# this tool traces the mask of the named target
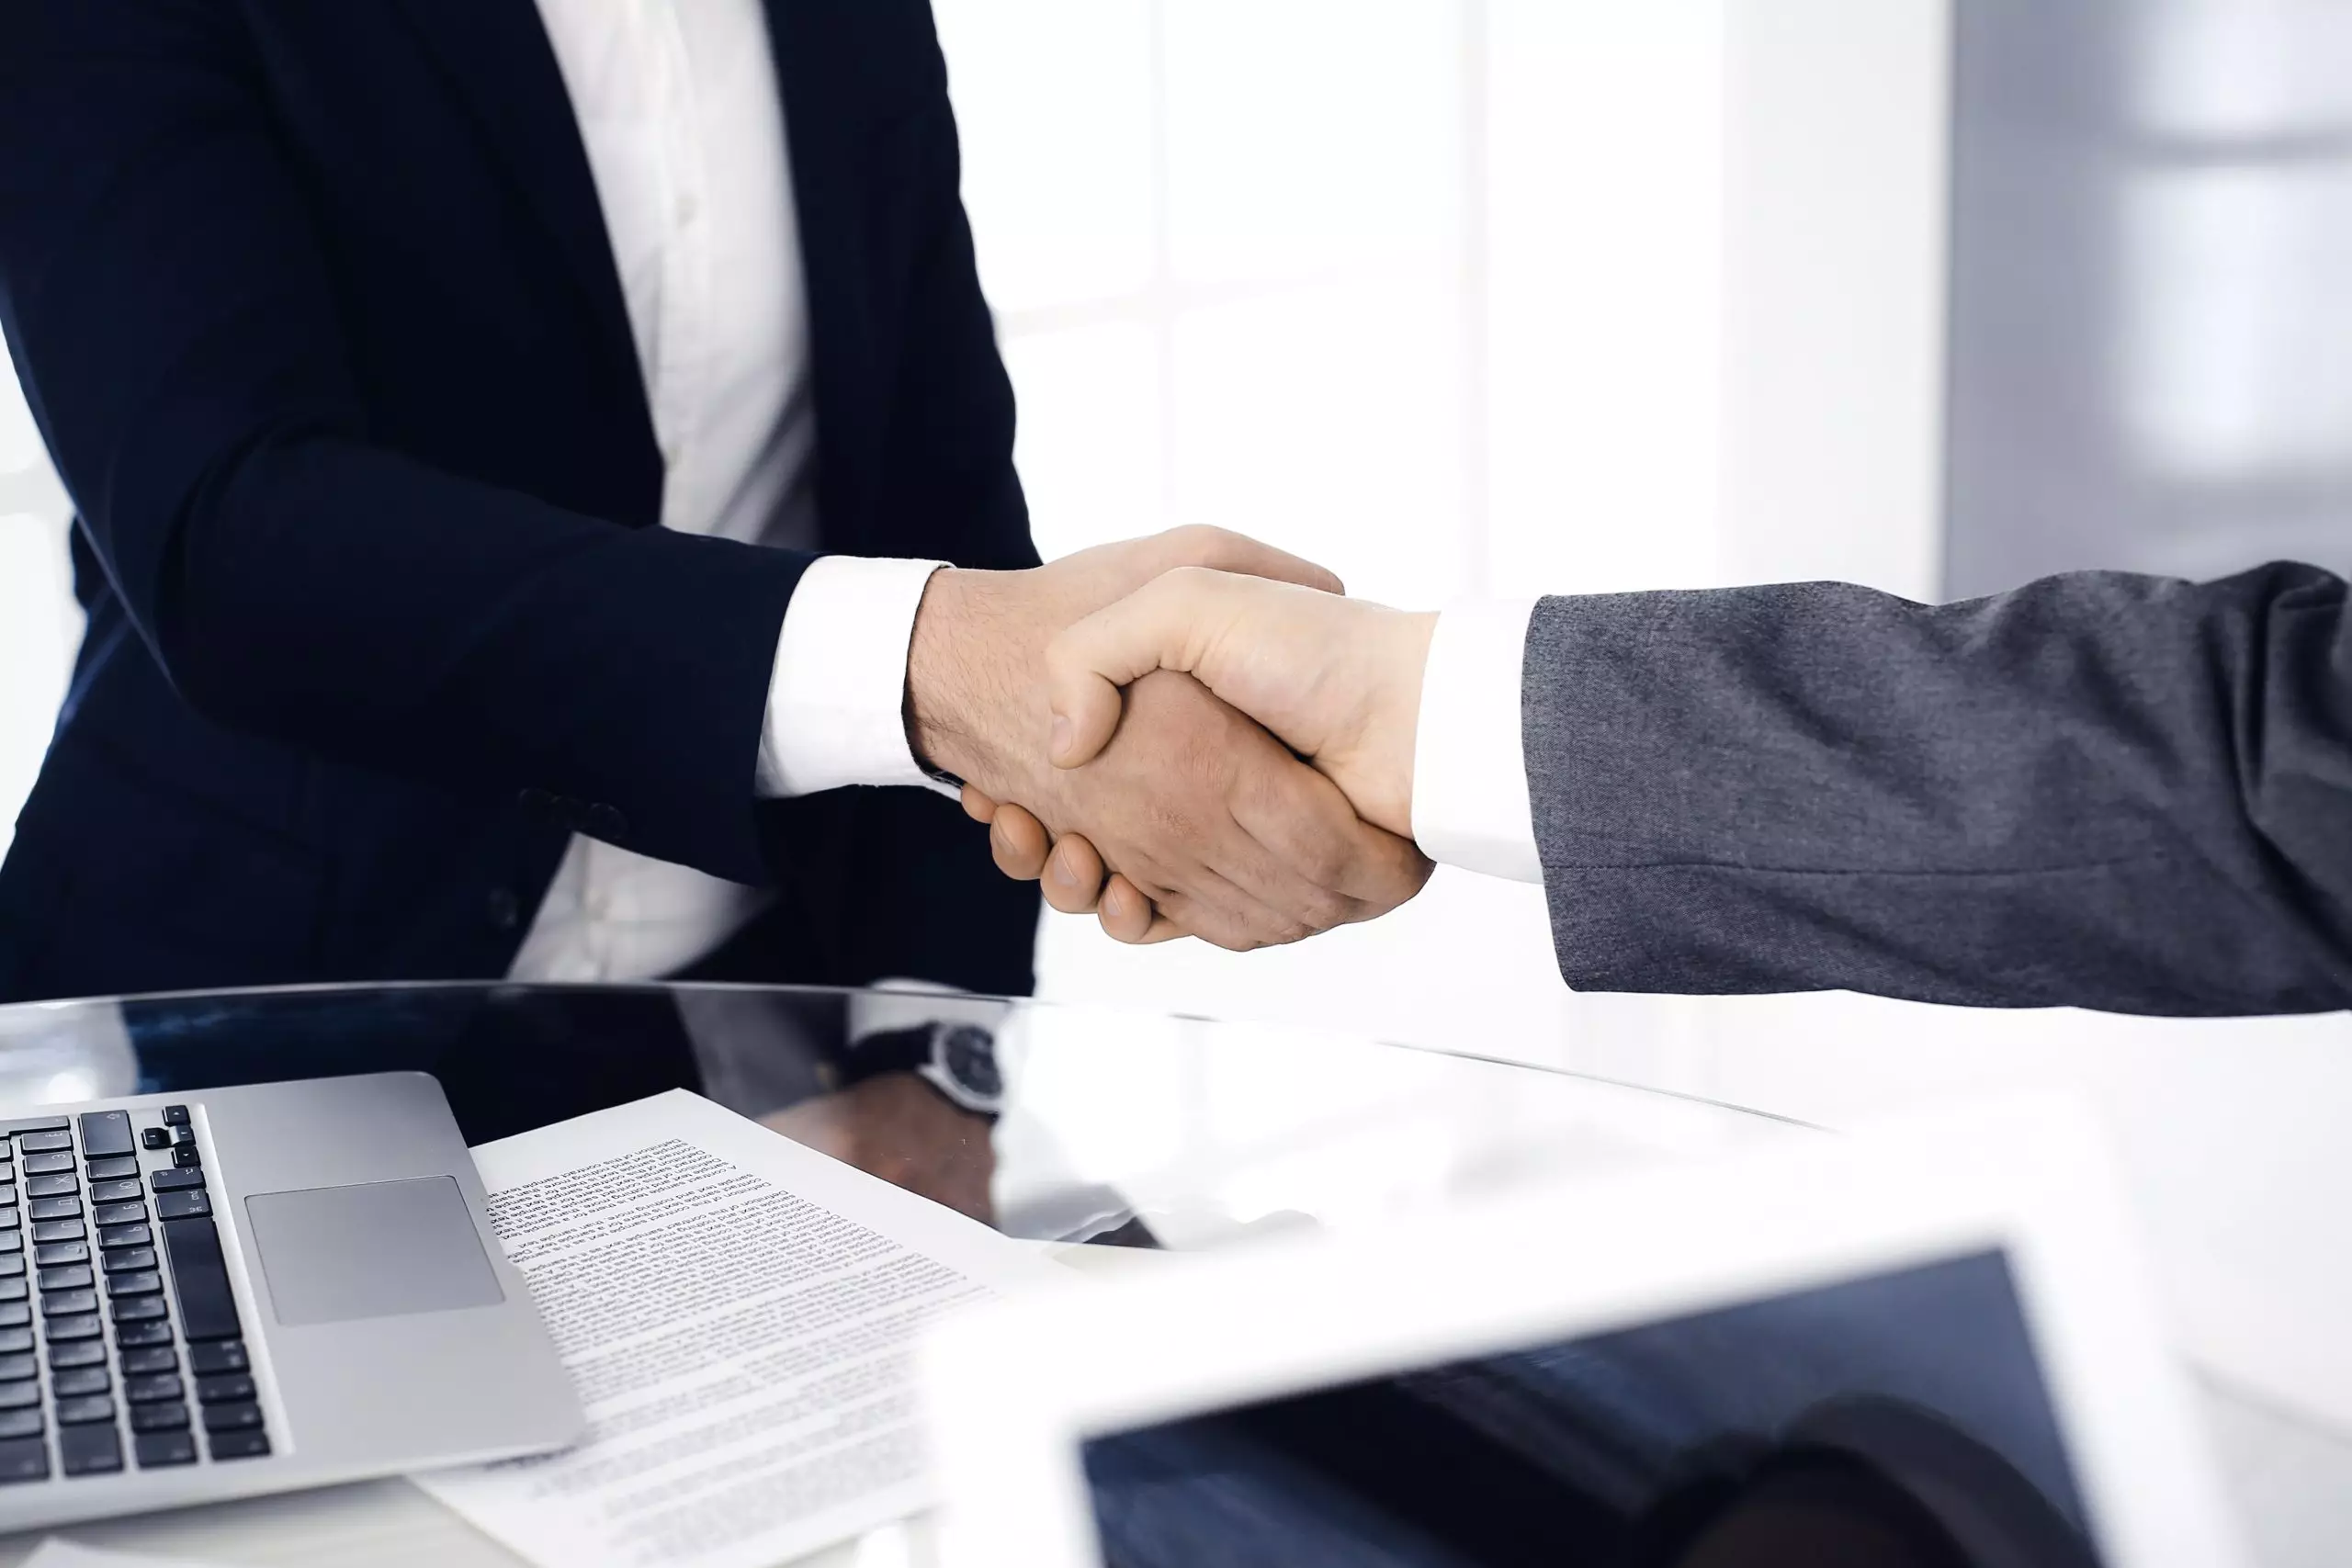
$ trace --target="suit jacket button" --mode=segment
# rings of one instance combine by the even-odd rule
[[[586,812],[583,830],[605,841],[616,844],[627,836],[628,821],[623,813],[609,804],[598,803],[589,807]]]
[[[492,890],[487,897],[486,913],[490,925],[495,930],[503,931],[512,930],[518,924],[520,912],[519,901],[513,890],[503,887],[498,887]]]

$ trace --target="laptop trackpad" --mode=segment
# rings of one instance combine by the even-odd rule
[[[245,1201],[250,1226],[279,1324],[295,1326],[491,1305],[504,1299],[454,1178],[439,1177],[256,1194]]]

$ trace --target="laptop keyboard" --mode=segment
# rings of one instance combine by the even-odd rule
[[[156,1111],[107,1111],[0,1122],[0,1485],[262,1457],[270,1451],[188,1109],[175,1103]]]

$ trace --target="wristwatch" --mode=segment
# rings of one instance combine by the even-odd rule
[[[853,1042],[838,1067],[842,1089],[891,1072],[913,1072],[926,1080],[946,1099],[962,1109],[992,1119],[1001,1114],[1005,1099],[1004,1082],[996,1056],[994,1038],[989,1030],[975,1024],[935,1021],[929,1024],[875,1032]]]

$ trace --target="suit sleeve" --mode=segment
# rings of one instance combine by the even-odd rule
[[[2329,1010],[2352,1003],[2352,629],[2344,581],[2308,565],[2274,565],[2208,584],[2107,573],[2060,576],[1984,600],[1928,607],[1848,585],[1816,584],[1544,600],[1531,625],[1523,682],[1523,740],[1556,951],[1568,983],[1584,989],[1727,993],[1843,988],[1935,1002],[2202,1016]]]
[[[604,837],[738,881],[764,881],[752,792],[766,688],[783,615],[808,558],[588,517],[429,467],[375,439],[343,344],[327,268],[272,129],[233,7],[180,0],[18,0],[0,10],[0,316],[35,412],[89,541],[141,637],[186,700],[216,721],[336,759],[473,791],[533,788],[608,807]]]

